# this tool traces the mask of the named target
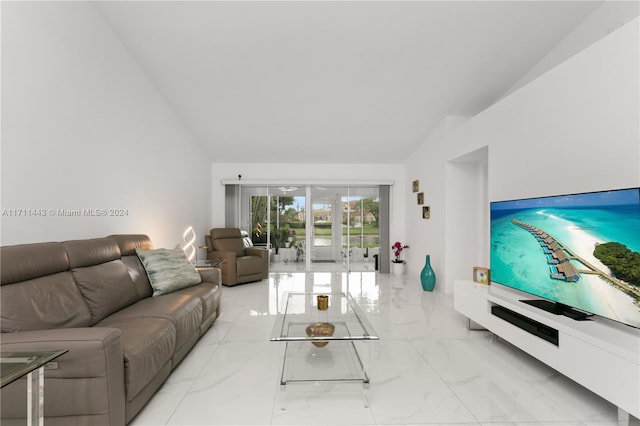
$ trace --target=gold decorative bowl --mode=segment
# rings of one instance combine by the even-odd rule
[[[334,324],[328,323],[315,323],[310,325],[306,329],[306,334],[310,337],[329,337],[333,335],[335,328]],[[325,346],[330,342],[326,341],[312,341],[311,343],[317,347],[323,347]]]

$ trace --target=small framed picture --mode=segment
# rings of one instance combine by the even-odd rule
[[[419,192],[417,195],[417,204],[420,205],[424,204],[424,194],[423,192]]]
[[[412,183],[412,190],[414,193],[419,191],[419,180],[414,180]]]
[[[430,219],[430,206],[423,206],[422,211],[422,218],[425,219]]]
[[[489,285],[490,283],[490,270],[486,268],[480,267],[474,267],[473,270],[473,281],[477,283],[482,284]]]

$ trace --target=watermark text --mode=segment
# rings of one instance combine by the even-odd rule
[[[10,208],[8,209],[2,209],[1,214],[2,217],[122,217],[129,216],[129,209],[111,208],[78,208],[74,209],[60,208]]]

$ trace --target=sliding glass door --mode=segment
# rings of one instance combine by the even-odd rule
[[[343,260],[342,245],[342,226],[341,195],[347,188],[331,186],[325,187],[316,186],[310,188],[311,196],[311,203],[313,210],[312,243],[310,256],[312,263],[330,263],[341,265]]]
[[[343,210],[347,216],[345,218],[345,232],[344,247],[349,250],[350,258],[351,263],[358,265],[362,262],[373,262],[373,256],[378,255],[380,246],[379,211],[379,205],[380,203],[378,187],[350,187],[348,190],[348,195],[342,199],[343,206]]]
[[[379,194],[377,186],[308,186],[285,185],[281,186],[241,186],[240,218],[241,228],[250,232],[254,245],[271,247],[271,271],[320,270],[334,271],[361,270],[374,270],[374,257],[378,252],[380,238],[379,225]]]

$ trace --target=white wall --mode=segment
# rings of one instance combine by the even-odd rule
[[[392,241],[405,237],[404,211],[406,193],[403,189],[405,180],[404,171],[404,166],[399,164],[304,164],[240,163],[213,163],[212,168],[212,220],[213,226],[224,226],[225,221],[224,208],[224,185],[220,182],[225,179],[237,179],[238,175],[242,175],[242,181],[281,181],[287,183],[301,182],[306,184],[317,183],[327,183],[334,181],[360,183],[367,181],[379,181],[384,180],[393,182],[391,190],[390,237]],[[301,158],[313,154],[309,152],[301,152]]]
[[[448,152],[447,141],[453,131],[467,119],[462,117],[449,117],[444,119],[425,141],[406,164],[406,181],[402,188],[407,196],[407,207],[405,213],[405,220],[407,232],[405,242],[411,247],[407,252],[407,274],[417,278],[425,263],[425,255],[430,255],[432,266],[436,274],[437,283],[446,282],[445,255],[444,249],[446,237],[445,227],[447,212],[445,206],[446,196],[444,182],[446,164]],[[412,193],[411,182],[419,180],[419,192],[424,192],[424,205],[417,205],[417,193]],[[430,206],[430,219],[422,219],[422,206]]]
[[[453,280],[470,278],[472,267],[488,259],[477,247],[488,248],[488,219],[466,218],[460,212],[477,211],[480,217],[486,217],[486,202],[499,200],[640,186],[639,57],[639,20],[635,19],[456,128],[448,134],[427,139],[406,166],[407,179],[421,178],[429,192],[425,192],[425,199],[431,204],[432,214],[447,216],[444,223],[434,216],[433,225],[418,225],[422,233],[437,242],[432,245],[423,244],[433,257],[450,259],[438,260],[436,272],[447,278],[436,289],[450,291]],[[487,160],[469,160],[477,165],[463,163],[466,158],[485,149]],[[484,192],[475,185],[486,178],[486,194],[482,197],[471,196]],[[446,226],[446,235],[442,238],[439,226]],[[407,229],[414,227],[407,218]],[[431,162],[447,163],[446,167]],[[412,200],[408,200],[408,208],[412,207]]]
[[[489,145],[489,199],[493,201],[535,196],[592,191],[636,186],[640,185],[640,171],[639,48],[638,33],[640,20],[636,19],[614,32],[467,122],[460,127],[450,142],[452,158],[480,146]]]
[[[488,147],[483,147],[470,153],[448,161],[445,176],[446,196],[446,208],[447,214],[445,226],[447,237],[445,243],[445,272],[452,275],[457,279],[464,278],[468,279],[472,277],[472,266],[489,266],[488,228],[489,218],[487,191]],[[442,282],[447,284],[449,291],[452,280]]]
[[[616,1],[606,0],[578,26],[560,43],[549,52],[510,89],[504,96],[508,95],[527,84],[603,37],[639,16],[640,12],[640,3],[636,1]]]
[[[210,225],[210,162],[164,100],[89,2],[2,2],[2,111],[1,206],[2,212],[1,245],[105,236],[111,233],[147,233],[157,247],[167,247],[182,242],[182,231],[192,223],[201,236]],[[120,217],[54,217],[51,212],[59,209],[127,209],[127,215]],[[14,217],[15,209],[34,209],[48,213],[45,217],[29,215]]]

